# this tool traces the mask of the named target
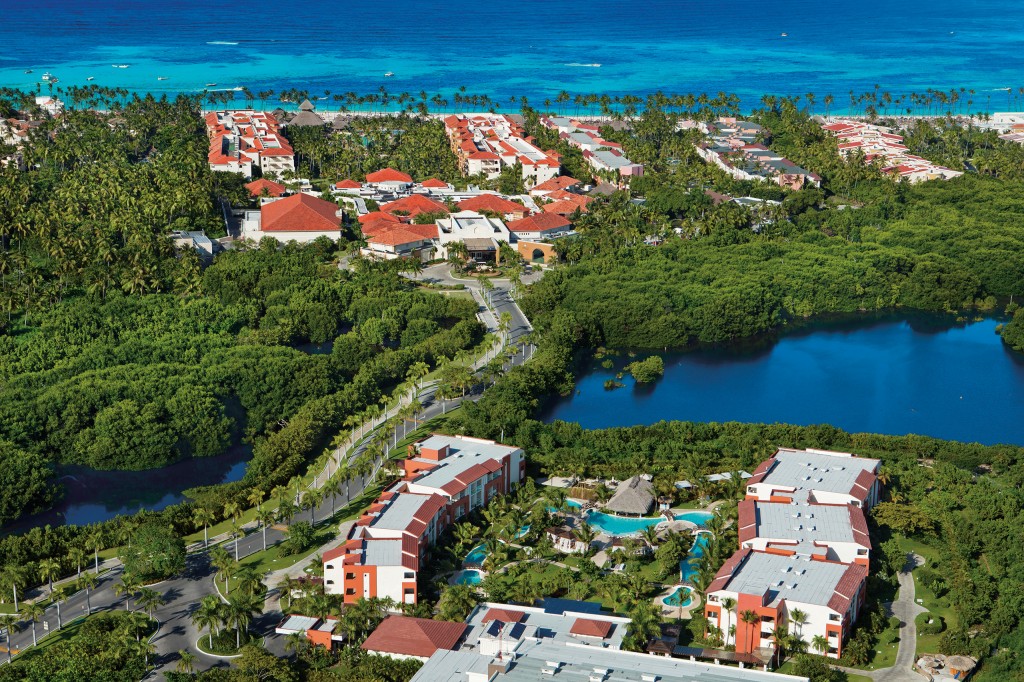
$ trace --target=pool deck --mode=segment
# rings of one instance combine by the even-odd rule
[[[671,585],[659,593],[653,600],[654,605],[660,609],[663,616],[674,618],[691,619],[691,612],[695,609],[700,609],[703,603],[699,596],[696,592],[691,592],[692,602],[689,606],[672,606],[665,603],[665,599],[671,596],[681,586],[677,585]]]

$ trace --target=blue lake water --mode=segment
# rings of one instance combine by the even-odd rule
[[[64,499],[52,509],[33,516],[24,518],[4,528],[4,532],[21,532],[37,526],[70,524],[85,525],[144,510],[158,511],[185,500],[184,491],[194,487],[237,481],[243,479],[251,451],[251,446],[232,447],[227,453],[213,457],[188,459],[157,470],[135,471],[102,471],[73,466],[66,467],[61,471],[57,482],[64,486],[66,493]]]
[[[618,368],[609,370],[595,364],[577,380],[577,393],[553,404],[544,419],[574,421],[589,429],[652,423],[662,420],[777,422],[805,425],[827,423],[849,431],[894,434],[914,433],[959,441],[1024,445],[1024,356],[1008,349],[995,332],[995,319],[957,324],[951,316],[910,315],[903,319],[817,323],[800,331],[758,343],[665,355],[665,376],[653,385],[637,386],[628,374],[622,380],[627,387],[608,391],[602,387],[629,358],[620,358]]]
[[[851,11],[850,4],[738,0],[719,7],[690,0],[648,0],[642,3],[595,0],[582,5],[526,0],[513,4],[448,0],[444,2],[339,3],[317,0],[262,7],[218,6],[199,0],[165,2],[39,0],[31,3],[4,2],[0,34],[0,86],[34,87],[46,69],[60,78],[59,86],[94,84],[156,93],[199,92],[210,82],[214,89],[236,88],[370,93],[385,85],[390,92],[442,92],[454,107],[454,94],[460,86],[506,105],[510,96],[528,96],[535,105],[565,89],[573,93],[736,92],[752,107],[763,93],[805,94],[835,94],[834,112],[848,105],[847,91],[865,92],[877,85],[894,93],[956,88],[974,89],[975,110],[1005,110],[1010,104],[1004,88],[1024,85],[1024,30],[1012,18],[1020,6],[1007,0],[896,0]]]

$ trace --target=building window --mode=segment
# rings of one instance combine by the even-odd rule
[[[747,488],[747,492],[750,493],[756,493],[756,488],[753,486],[748,486]]]
[[[344,576],[346,580],[354,580],[356,577],[354,573],[348,573]]]
[[[415,579],[415,573],[413,572],[405,572],[404,574],[404,578],[407,579]]]
[[[829,616],[829,620],[837,622],[841,620],[841,617],[837,614],[830,614]]]
[[[333,570],[333,565],[328,564],[324,566],[325,570]]]

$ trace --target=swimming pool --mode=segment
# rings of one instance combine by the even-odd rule
[[[694,602],[694,596],[693,589],[687,586],[680,586],[670,595],[663,600],[666,605],[676,607],[690,607]]]
[[[483,543],[473,548],[466,556],[463,562],[464,566],[482,565],[488,554]]]
[[[591,512],[584,517],[586,522],[595,529],[612,536],[623,536],[636,534],[648,527],[665,521],[665,517],[622,517],[611,515],[601,512]]]
[[[582,504],[576,500],[570,499],[565,499],[565,505],[573,510],[578,510],[582,508]],[[549,506],[547,508],[548,513],[554,513],[558,511],[555,507]]]
[[[702,557],[711,533],[699,533],[686,558],[680,562],[680,567],[681,581],[687,583],[692,582],[692,578],[697,572],[697,566],[701,556]]]
[[[481,571],[474,569],[467,569],[456,572],[449,580],[449,583],[453,585],[466,585],[473,586],[478,585],[482,582],[483,574]]]
[[[513,539],[519,539],[523,537],[529,533],[531,526],[528,524],[520,528],[518,532],[514,535]]]

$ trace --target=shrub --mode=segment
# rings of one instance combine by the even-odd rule
[[[932,635],[942,633],[945,629],[944,619],[939,615],[926,612],[916,615],[915,622],[918,633],[924,635]]]

